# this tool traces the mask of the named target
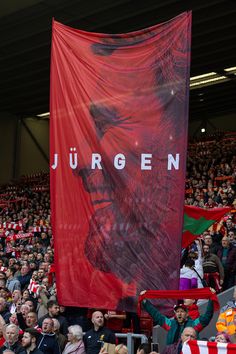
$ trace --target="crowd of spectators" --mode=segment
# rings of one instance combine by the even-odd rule
[[[23,177],[18,181],[0,187],[0,348],[9,337],[3,329],[6,324],[14,325],[10,328],[18,339],[18,326],[21,333],[25,332],[25,341],[35,349],[33,342],[40,341],[41,345],[37,348],[43,351],[44,341],[48,350],[45,354],[62,352],[69,353],[78,346],[81,339],[80,329],[76,326],[80,325],[83,331],[88,331],[92,325],[92,317],[88,309],[82,308],[66,308],[57,304],[57,293],[54,269],[54,248],[51,221],[49,185],[49,177],[47,173],[39,173],[34,175]],[[190,280],[188,288],[211,286],[218,292],[227,289],[235,284],[236,268],[236,193],[235,181],[236,173],[236,136],[231,134],[213,136],[207,140],[191,143],[188,150],[185,204],[207,208],[231,206],[231,211],[222,220],[203,233],[199,239],[186,249],[182,258],[182,279],[187,273],[191,272]],[[106,325],[117,332],[127,327],[123,323],[129,317],[129,313],[107,311],[105,315]],[[34,328],[43,330],[40,338],[35,332],[25,331]],[[84,347],[79,347],[82,351],[78,354],[83,354]],[[112,327],[112,321],[117,327]]]
[[[186,205],[190,205],[207,208],[230,206],[234,208],[236,202],[235,193],[236,163],[236,135],[231,133],[229,134],[218,134],[210,137],[206,140],[192,143],[189,144],[187,161],[186,184],[186,196],[185,201]]]
[[[236,172],[236,136],[232,133],[226,134],[217,134],[199,142],[190,143],[189,148],[187,162],[187,172],[185,204],[207,209],[230,207],[230,212],[225,214],[224,218],[204,232],[198,240],[185,250],[182,260],[182,266],[180,276],[181,280],[179,285],[189,288],[201,287],[208,285],[214,288],[218,293],[235,285],[236,267],[236,188],[235,182]],[[187,279],[192,281],[187,282]]]

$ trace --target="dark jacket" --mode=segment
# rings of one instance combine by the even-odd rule
[[[169,318],[163,315],[158,311],[156,307],[153,306],[150,301],[144,300],[142,304],[144,308],[151,316],[156,324],[160,325],[162,327],[167,331],[168,331],[166,344],[168,345],[172,344],[179,339],[185,327],[192,327],[196,330],[197,334],[205,327],[208,325],[213,316],[213,301],[209,300],[207,308],[205,314],[200,316],[194,320],[188,317],[184,323],[184,324],[180,325],[176,319],[177,318]],[[177,337],[178,332],[178,339]]]
[[[17,279],[18,279],[21,285],[21,289],[22,291],[29,285],[31,277],[31,274],[29,273],[25,275],[19,275]]]
[[[32,354],[43,354],[43,352],[36,347],[36,348],[28,353]]]
[[[182,341],[180,338],[179,341],[170,345],[167,345],[161,353],[162,354],[180,354],[182,351]]]
[[[236,247],[235,247],[232,245],[230,245],[228,251],[228,253],[226,263],[224,267],[226,272],[227,272],[231,273],[236,274]],[[217,256],[222,260],[223,251],[223,247],[220,247],[220,248],[217,253]]]
[[[63,350],[64,350],[67,343],[67,339],[65,335],[64,337],[64,335],[60,333],[56,333],[55,336],[56,334],[56,338],[58,342],[61,352],[63,352]]]
[[[54,333],[52,334],[41,333],[39,336],[38,343],[38,349],[39,349],[45,354],[58,354],[62,353],[60,351],[59,345],[57,341],[56,337]]]
[[[114,344],[116,343],[116,339],[114,333],[109,329],[105,327],[100,327],[97,332],[93,329],[92,329],[86,332],[84,336],[84,342],[85,346],[86,354],[98,354],[101,348],[102,342],[106,342]]]
[[[11,313],[7,310],[9,309],[5,309],[4,311],[0,312],[0,314],[3,318],[5,322],[5,323],[9,323],[9,318],[11,317]]]

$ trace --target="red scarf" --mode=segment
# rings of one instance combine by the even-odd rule
[[[212,293],[210,289],[211,288],[199,288],[201,289],[182,290],[184,291],[176,290],[147,290],[144,294],[139,296],[138,301],[138,314],[142,313],[141,312],[141,302],[145,299],[158,299],[156,298],[165,299],[169,298],[176,299],[209,299],[213,301],[214,311],[218,311],[220,307],[216,293]]]

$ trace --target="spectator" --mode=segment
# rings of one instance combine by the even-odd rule
[[[1,297],[0,298],[0,315],[1,315],[5,322],[5,323],[9,323],[9,319],[11,315],[11,314],[8,309],[7,307],[7,303],[5,299]]]
[[[234,288],[233,299],[229,301],[228,301],[226,305],[221,308],[219,317],[218,318],[216,325],[218,332],[224,332],[231,336],[235,334],[235,330],[236,326],[235,322],[236,316],[236,287]]]
[[[19,337],[19,327],[14,324],[8,324],[5,331],[5,338],[6,340],[4,344],[0,349],[0,354],[3,354],[6,349],[10,349],[12,351],[16,354],[26,354],[26,352],[24,348],[22,347],[18,341]]]
[[[183,302],[186,307],[188,311],[188,316],[192,319],[194,320],[198,318],[199,316],[200,318],[199,308],[198,310],[198,305],[196,304],[196,300],[194,299],[184,299],[184,301]]]
[[[28,300],[30,299],[30,294],[28,289],[26,289],[23,291],[22,298],[22,302],[24,303]]]
[[[53,333],[53,322],[52,318],[46,318],[43,320],[42,327],[42,332],[40,333],[38,343],[39,341],[38,348],[45,354],[60,354],[60,350],[59,345],[56,338],[55,333]]]
[[[198,281],[196,272],[193,270],[195,262],[190,258],[188,258],[185,263],[185,265],[181,268],[180,273],[180,282],[179,289],[182,290],[186,290],[190,289],[197,288]]]
[[[21,312],[22,315],[25,320],[27,316],[30,311],[30,307],[26,304],[22,304],[20,308],[21,309],[17,311],[18,313],[18,311]]]
[[[1,271],[0,272],[0,280],[2,283],[1,282],[1,287],[5,287],[6,283],[6,277],[5,272]]]
[[[17,315],[18,314],[14,313],[10,315],[12,316],[9,318],[9,322],[10,324],[14,324],[20,327],[18,321]]]
[[[177,305],[174,307],[175,317],[170,319],[162,314],[152,305],[150,301],[144,299],[142,303],[145,310],[150,314],[154,321],[155,325],[159,325],[168,331],[167,338],[167,345],[175,343],[178,341],[182,332],[185,327],[192,327],[196,330],[197,334],[205,327],[207,326],[212,318],[213,314],[213,304],[211,300],[209,300],[207,308],[205,313],[199,317],[193,320],[188,316],[188,312],[186,306],[182,304]],[[145,293],[145,292],[141,292],[141,295]],[[212,292],[215,292],[212,288]]]
[[[224,268],[224,272],[225,276],[224,277],[223,290],[225,290],[233,286],[234,286],[235,282],[236,270],[236,249],[230,242],[229,238],[226,236],[224,236],[221,243],[222,245],[220,249],[218,250],[217,255],[219,258]]]
[[[38,280],[41,285],[42,281],[42,280],[45,276],[45,271],[41,268],[39,268],[38,273]]]
[[[14,265],[15,271],[15,275],[14,273],[15,278],[19,278],[17,277],[21,275],[20,269],[21,271],[21,265],[20,261],[16,261],[16,263]]]
[[[12,314],[16,312],[17,310],[17,305],[21,304],[21,291],[19,290],[14,290],[12,294],[12,301],[9,307],[10,313]]]
[[[21,290],[24,291],[26,289],[30,282],[31,277],[30,270],[28,266],[29,265],[23,265],[21,268],[21,275],[18,276],[18,279],[21,285]]]
[[[30,312],[26,315],[25,319],[22,315],[22,313],[17,313],[17,317],[19,325],[22,330],[24,330],[28,328],[32,328],[36,329],[39,328],[37,320],[37,314],[34,312]]]
[[[74,325],[69,327],[68,328],[68,343],[67,343],[63,352],[63,354],[85,354],[85,347],[82,339],[83,337],[83,333],[82,328],[78,325]]]
[[[115,336],[112,331],[105,327],[104,326],[104,318],[103,314],[99,311],[95,311],[92,315],[92,321],[93,327],[91,330],[87,331],[84,337],[84,342],[85,346],[86,354],[98,354],[101,348],[102,342],[106,342],[114,344],[116,343],[116,339]]]
[[[60,324],[58,320],[54,318],[52,319],[53,321],[53,332],[54,332],[60,348],[60,349],[62,353],[66,345],[67,341],[66,335],[65,337],[61,332],[60,334]]]
[[[7,302],[11,301],[11,294],[8,289],[9,288],[3,287],[5,288],[1,288],[0,291],[0,297],[4,298]]]
[[[229,231],[228,234],[229,239],[232,246],[235,247],[236,247],[236,236],[235,231]]]
[[[25,349],[27,354],[43,354],[43,352],[37,348],[37,342],[39,337],[39,333],[36,329],[32,328],[29,328],[25,330],[22,338],[22,345],[24,349]]]
[[[35,304],[33,300],[32,299],[31,297],[29,300],[28,298],[25,302],[25,306],[26,304],[29,308],[29,311],[34,312],[35,310]]]
[[[197,334],[193,327],[185,327],[182,332],[181,337],[178,341],[178,342],[172,344],[165,347],[161,354],[178,354],[182,352],[182,349],[183,343],[189,340],[196,340],[197,338]]]
[[[228,343],[230,342],[230,338],[227,333],[223,332],[217,332],[216,336],[215,337],[215,342],[220,343]]]
[[[60,332],[65,335],[67,334],[68,330],[68,325],[67,321],[65,317],[60,315],[59,312],[59,306],[57,302],[58,301],[50,300],[47,305],[48,313],[48,314],[40,318],[38,322],[40,327],[42,326],[42,323],[45,318],[55,318],[59,321],[60,325]]]
[[[224,270],[219,258],[214,254],[210,253],[210,250],[208,245],[204,245],[203,248],[203,256],[204,254],[203,260],[203,264],[204,278],[207,284],[212,287],[217,291],[215,292],[220,292],[222,288],[222,286],[224,279]]]
[[[214,208],[218,206],[218,205],[212,198],[208,198],[208,201],[209,202],[205,203],[205,207],[208,209]]]
[[[215,242],[213,245],[213,240],[211,235],[207,233],[206,233],[204,237],[204,244],[209,246],[210,250],[210,253],[217,254],[217,252],[219,248],[219,244]]]
[[[21,290],[21,284],[18,279],[17,279],[14,277],[16,270],[14,266],[12,266],[8,268],[6,272],[7,279],[6,286],[11,293],[13,293],[14,290]]]

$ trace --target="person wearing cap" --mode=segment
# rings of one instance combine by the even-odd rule
[[[174,311],[175,315],[174,318],[169,318],[160,313],[157,308],[153,306],[151,302],[146,299],[142,300],[142,305],[145,310],[153,319],[155,325],[159,325],[163,328],[168,332],[166,344],[169,345],[178,342],[179,339],[185,327],[191,327],[195,329],[197,336],[201,330],[208,325],[213,316],[213,303],[210,299],[208,302],[208,305],[205,313],[194,320],[189,317],[187,307],[183,304],[179,304],[174,306]],[[147,291],[142,291],[140,295],[142,295]],[[214,288],[210,290],[214,293]]]

